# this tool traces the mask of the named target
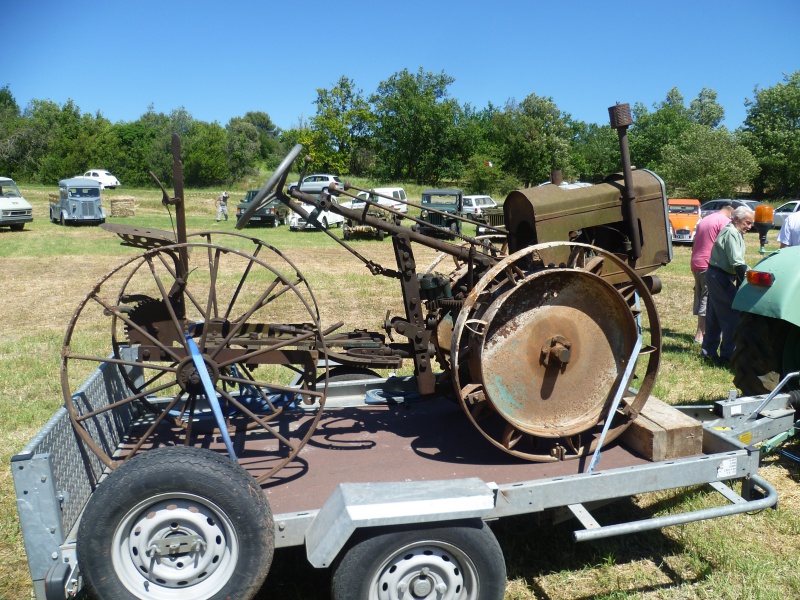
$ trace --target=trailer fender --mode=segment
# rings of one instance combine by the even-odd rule
[[[495,505],[496,485],[485,483],[477,477],[455,480],[417,481],[366,483],[344,483],[339,485],[322,507],[307,530],[305,542],[308,560],[316,568],[329,567],[357,528],[376,527],[413,523],[417,524],[480,518],[488,515]]]

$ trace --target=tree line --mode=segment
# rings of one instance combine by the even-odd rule
[[[329,89],[317,89],[316,114],[286,130],[278,128],[264,111],[252,111],[223,125],[196,120],[182,107],[165,114],[155,112],[152,106],[136,121],[112,123],[100,114],[82,113],[71,99],[61,106],[49,100],[34,100],[21,110],[8,85],[0,90],[0,173],[22,181],[50,185],[95,166],[109,169],[128,187],[152,186],[151,170],[167,185],[172,183],[170,140],[173,133],[181,135],[185,184],[191,187],[229,186],[260,169],[273,169],[293,144],[300,142],[313,159],[313,171],[363,177],[385,182],[412,182],[425,185],[454,182],[474,193],[501,193],[547,181],[552,170],[560,169],[566,180],[595,181],[620,168],[617,134],[608,124],[585,123],[560,110],[552,98],[531,94],[519,102],[511,98],[503,105],[477,108],[451,97],[448,89],[455,80],[447,74],[426,72],[421,68],[415,72],[404,69],[381,82],[368,96],[344,75]],[[754,89],[753,98],[745,100],[746,118],[741,128],[731,131],[722,124],[725,114],[714,90],[705,88],[687,104],[677,88],[670,89],[663,101],[650,107],[635,103],[629,141],[632,161],[637,167],[651,169],[663,177],[670,192],[700,198],[730,197],[743,188],[750,188],[754,196],[780,198],[800,195],[800,71],[796,71],[771,87]]]

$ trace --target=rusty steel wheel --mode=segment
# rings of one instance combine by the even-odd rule
[[[320,375],[317,364],[326,364],[327,353],[316,302],[303,275],[275,249],[251,237],[234,234],[228,240],[245,249],[211,243],[213,234],[199,234],[205,240],[154,248],[125,262],[103,278],[82,301],[69,323],[62,351],[61,380],[65,403],[78,436],[110,469],[144,449],[165,445],[201,445],[226,448],[263,483],[295,458],[310,437],[319,420],[327,392],[327,369]],[[77,391],[80,384],[99,364],[122,371],[125,390],[117,390],[112,404],[93,409]],[[141,405],[153,414],[144,414],[121,448],[110,448],[100,434],[96,419],[115,419],[116,409],[137,411]],[[180,254],[189,254],[188,269],[182,266]]]
[[[457,396],[470,420],[492,444],[515,456],[534,461],[550,461],[586,455],[595,449],[602,426],[608,418],[613,418],[604,442],[614,440],[638,415],[652,389],[660,357],[661,330],[649,286],[629,267],[615,256],[596,247],[578,243],[556,242],[524,248],[491,268],[470,293],[455,323],[451,350],[453,380]],[[649,330],[642,331],[645,343],[638,357],[647,356],[638,391],[626,394],[617,412],[610,416],[613,399],[619,389],[628,390],[632,383],[624,375],[639,334],[637,296],[644,305]]]

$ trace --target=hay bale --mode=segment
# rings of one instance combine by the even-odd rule
[[[110,200],[110,217],[131,217],[135,216],[135,204],[134,197],[130,196],[116,196]]]

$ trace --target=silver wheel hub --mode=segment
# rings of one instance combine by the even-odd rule
[[[231,522],[221,510],[208,500],[189,494],[175,493],[157,496],[142,502],[126,515],[114,534],[112,559],[115,570],[123,584],[135,595],[156,600],[191,599],[206,599],[221,589],[233,574],[239,555],[238,543]]]

